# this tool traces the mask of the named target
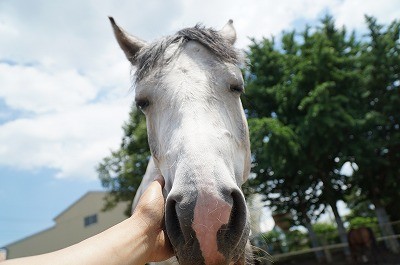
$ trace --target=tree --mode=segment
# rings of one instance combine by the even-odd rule
[[[294,69],[298,59],[296,55],[299,49],[294,42],[295,32],[284,34],[282,40],[287,48],[287,53],[280,53],[276,48],[274,39],[265,39],[257,44],[254,40],[248,55],[250,62],[250,71],[246,72],[246,96],[244,100],[245,110],[249,118],[250,138],[252,142],[252,151],[254,159],[253,170],[257,177],[249,182],[258,193],[265,194],[273,210],[279,212],[291,212],[295,222],[306,226],[309,230],[310,239],[314,247],[318,247],[318,241],[312,229],[310,218],[308,214],[312,208],[301,196],[309,186],[303,182],[297,182],[302,178],[296,178],[300,172],[295,164],[300,149],[298,137],[290,126],[286,126],[276,117],[281,97],[277,99],[275,95],[286,77],[294,76],[290,70]],[[318,261],[322,259],[322,253],[316,253]],[[293,165],[289,170],[286,165]],[[301,194],[295,192],[303,189]],[[277,154],[275,150],[281,150]],[[299,211],[295,211],[296,205]]]
[[[246,93],[248,100],[244,101],[249,123],[254,163],[253,171],[256,176],[252,183],[258,191],[264,193],[268,201],[275,207],[290,208],[303,215],[303,223],[307,216],[314,220],[327,205],[333,209],[342,243],[347,243],[346,232],[336,206],[337,201],[343,198],[343,194],[348,188],[347,177],[340,174],[342,152],[347,154],[349,133],[356,124],[360,115],[358,109],[360,101],[350,102],[350,100],[359,98],[360,84],[358,60],[359,54],[359,44],[352,33],[348,38],[346,29],[336,30],[332,17],[327,16],[322,20],[321,27],[312,30],[308,26],[300,36],[293,32],[283,34],[280,48],[275,43],[275,39],[258,41],[253,41],[249,53],[250,66],[246,78]]]
[[[123,127],[124,134],[119,150],[111,152],[110,156],[104,158],[97,168],[97,171],[103,187],[109,192],[106,198],[105,210],[109,209],[115,206],[118,202],[125,201],[132,202],[146,169],[150,157],[150,153],[147,141],[147,134],[145,116],[133,106],[129,116],[129,121],[125,123]],[[131,203],[125,212],[128,217],[131,213]]]
[[[376,216],[374,210],[373,211],[374,206],[371,201],[367,198],[366,194],[362,193],[361,189],[354,185],[354,188],[351,189],[349,193],[345,197],[345,202],[347,203],[347,207],[350,209],[350,213],[346,216],[346,220],[350,222],[353,219],[359,217],[371,218],[375,216]]]
[[[393,230],[390,224],[390,217],[386,209],[391,209],[392,215],[399,217],[397,203],[400,198],[400,185],[398,181],[400,173],[400,56],[400,23],[395,21],[385,28],[377,23],[376,19],[366,16],[369,31],[367,39],[362,48],[362,55],[361,60],[364,92],[362,94],[363,103],[362,108],[365,115],[364,121],[360,123],[355,135],[358,143],[355,147],[353,155],[347,159],[355,161],[359,168],[355,173],[353,177],[354,188],[360,190],[362,194],[374,204],[377,217],[383,236],[393,235]],[[397,240],[388,240],[388,247],[398,253],[399,247]]]

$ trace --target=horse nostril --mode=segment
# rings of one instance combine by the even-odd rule
[[[240,234],[243,230],[246,224],[247,224],[247,219],[246,221],[247,215],[246,204],[243,196],[241,192],[237,190],[234,190],[231,194],[233,200],[233,204],[232,208],[230,221],[229,224],[229,228],[233,234]]]
[[[165,224],[168,236],[173,246],[176,246],[176,242],[180,242],[182,234],[176,208],[177,203],[175,199],[171,198],[168,198],[166,203],[165,216]]]
[[[249,230],[247,218],[247,210],[245,201],[244,197],[240,191],[235,189],[236,190],[230,191],[229,196],[232,201],[232,208],[230,218],[228,224],[222,227],[218,232],[218,238],[219,246],[222,250],[231,248],[241,242],[241,238],[246,234],[249,233]],[[226,192],[224,196],[228,196]]]
[[[184,197],[182,195],[170,193],[166,201],[165,218],[165,225],[167,234],[174,249],[177,258],[185,264],[203,264],[199,262],[203,260],[198,244],[195,233],[192,227],[194,208],[196,201],[196,196],[192,194]],[[196,263],[192,262],[196,260]]]
[[[225,201],[232,204],[232,207],[228,227],[235,231],[232,232],[236,232],[241,231],[246,224],[247,222],[247,210],[246,203],[244,197],[244,196],[240,190],[236,188],[232,188],[234,189],[228,189],[222,190],[220,194]]]

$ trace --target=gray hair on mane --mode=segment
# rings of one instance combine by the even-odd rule
[[[215,30],[211,28],[206,28],[198,23],[195,27],[182,29],[174,35],[168,36],[148,45],[141,49],[134,60],[137,67],[135,75],[135,81],[138,82],[144,78],[152,70],[161,63],[168,63],[182,48],[185,43],[191,40],[198,42],[210,50],[221,61],[235,64],[239,64],[239,54],[237,50]],[[178,44],[178,48],[174,54],[169,58],[164,58],[164,54],[166,50],[171,44]]]

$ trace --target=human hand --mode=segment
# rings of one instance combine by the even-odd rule
[[[147,261],[162,261],[172,257],[174,253],[165,230],[164,229],[164,217],[165,201],[162,192],[164,181],[163,177],[159,175],[148,187],[141,197],[137,206],[131,218],[137,218],[141,220],[143,225],[142,229],[144,233],[148,238],[146,246]]]

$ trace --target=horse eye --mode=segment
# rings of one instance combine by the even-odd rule
[[[148,105],[149,107],[149,101],[145,99],[138,99],[140,100],[136,100],[136,106],[137,108],[142,110],[143,111]]]
[[[243,85],[230,85],[230,90],[233,92],[242,93],[244,92],[244,88]]]

